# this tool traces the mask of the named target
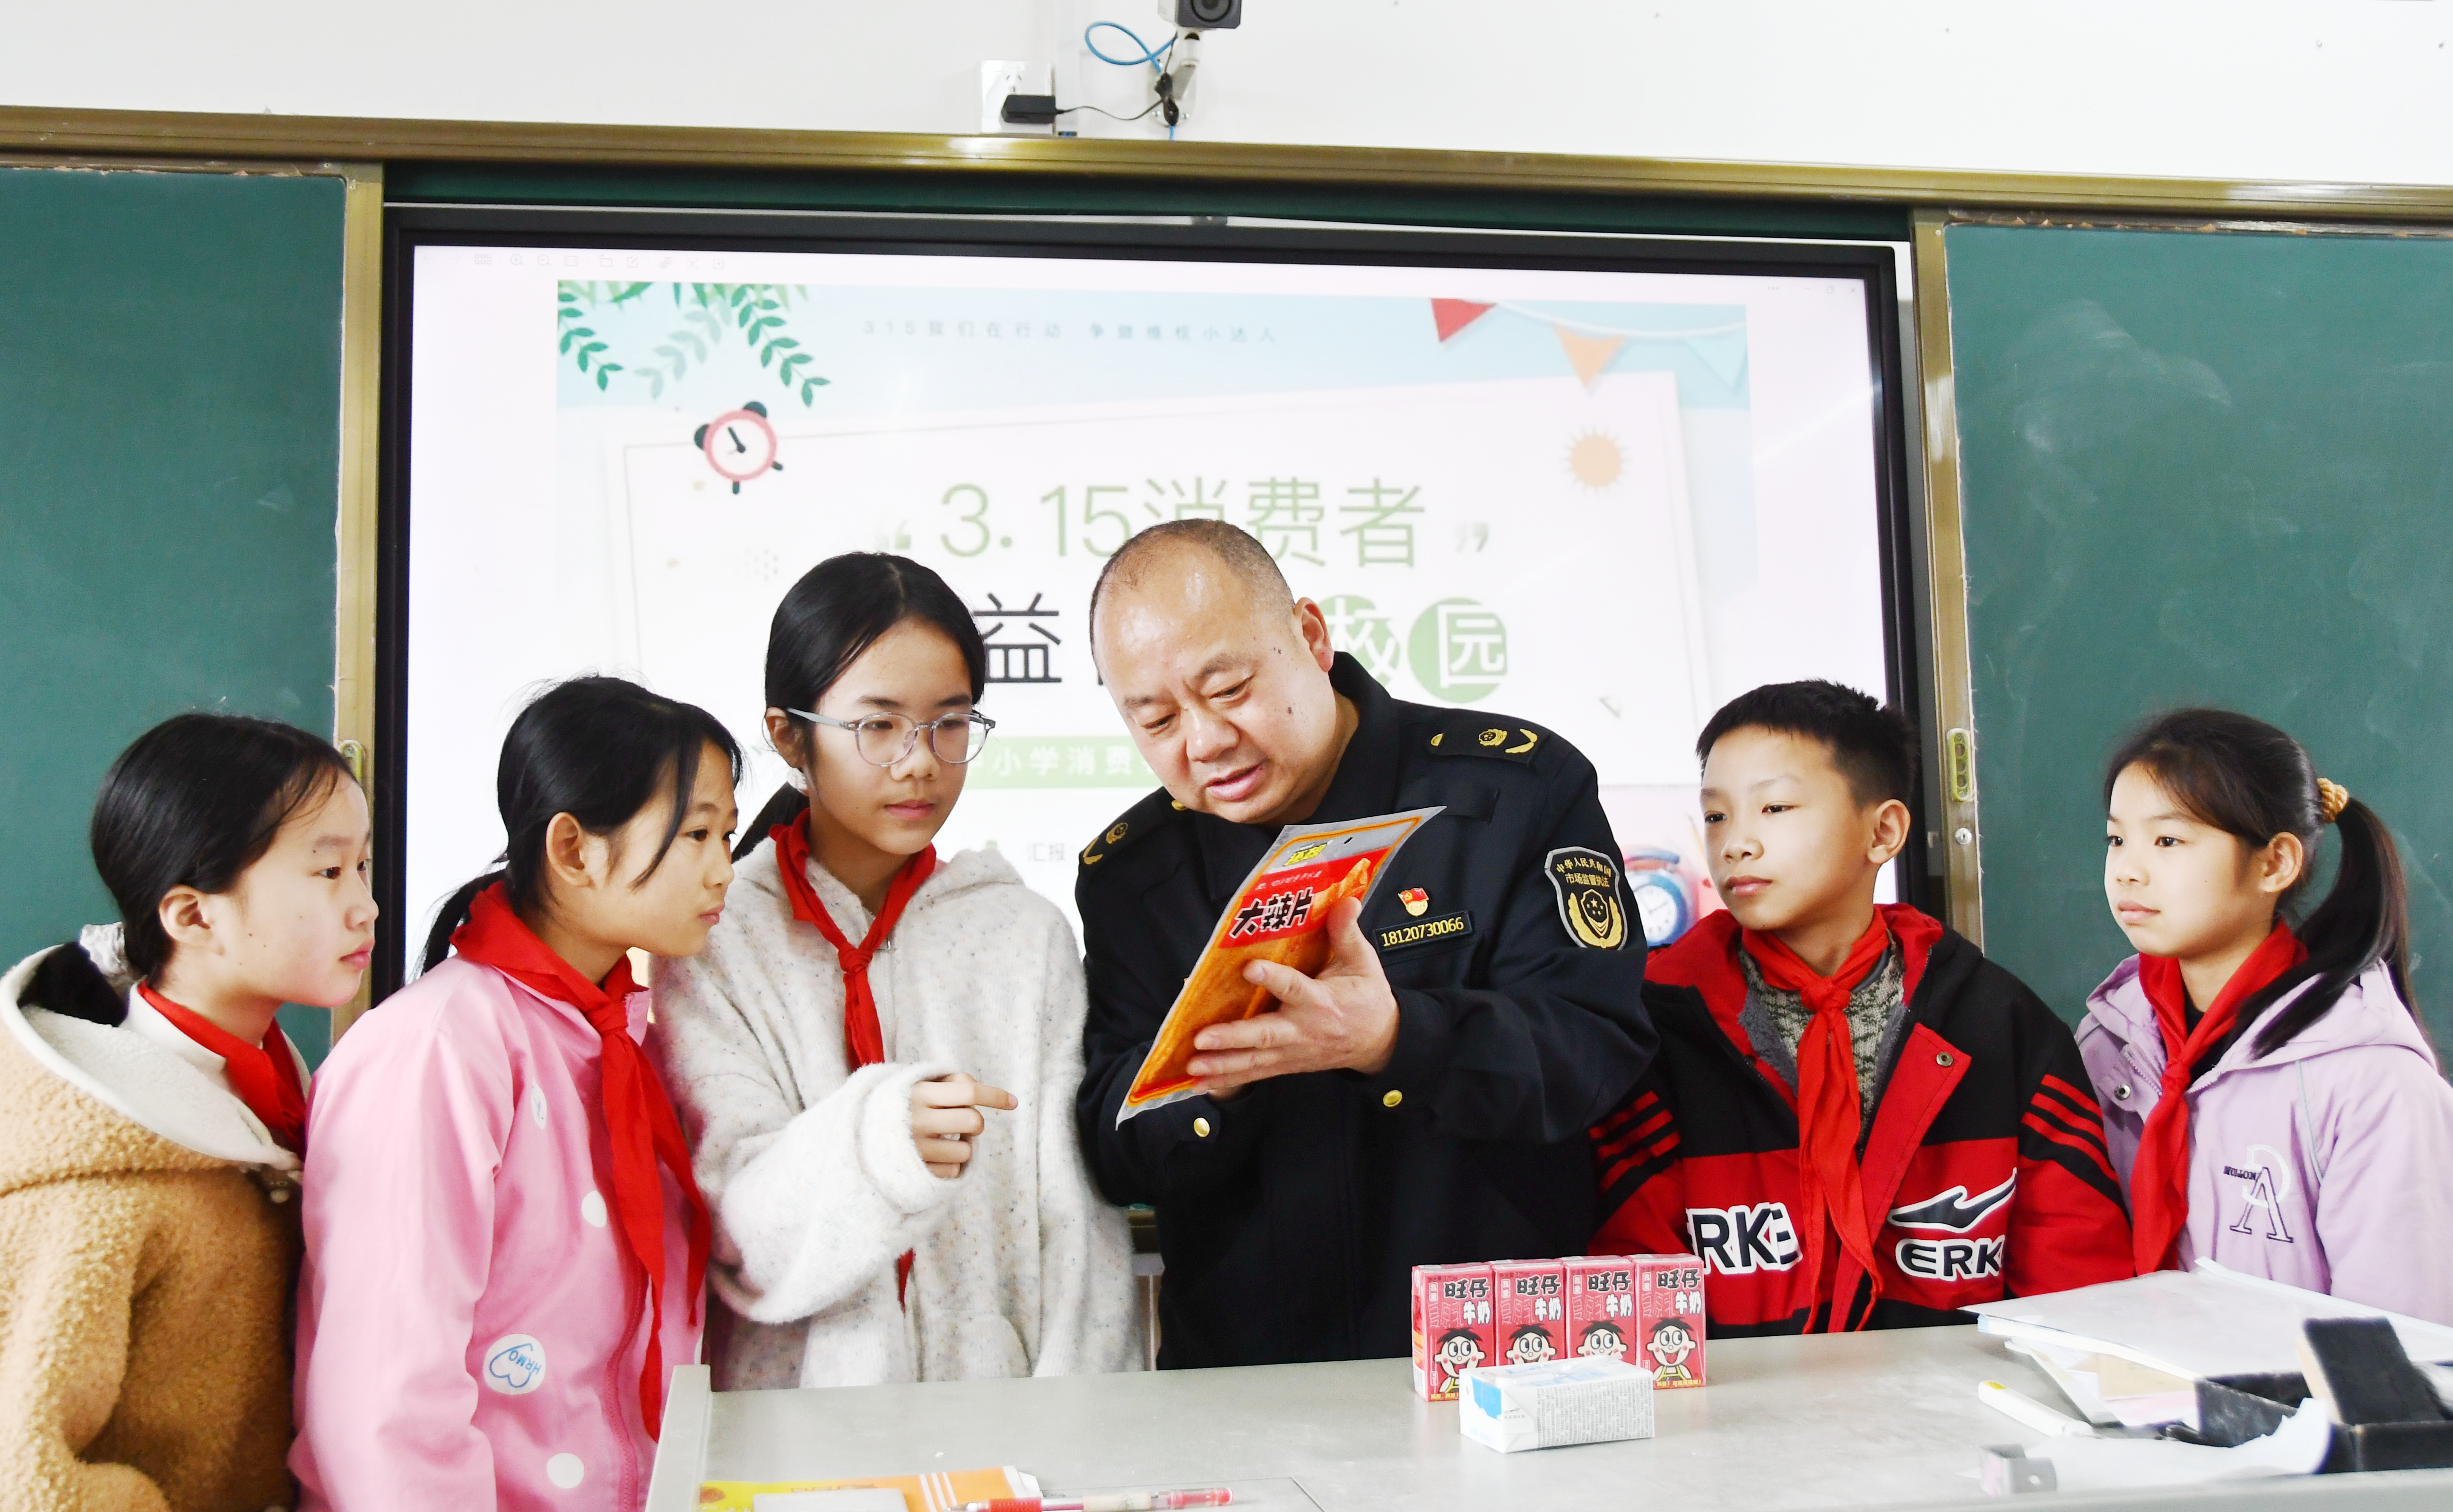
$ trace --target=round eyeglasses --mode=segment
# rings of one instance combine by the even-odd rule
[[[882,767],[891,767],[913,751],[923,731],[927,731],[931,752],[938,761],[952,765],[967,764],[979,754],[996,722],[975,710],[947,714],[923,725],[897,714],[874,714],[856,721],[844,721],[799,709],[787,709],[788,714],[817,724],[854,732],[856,751],[865,762]]]

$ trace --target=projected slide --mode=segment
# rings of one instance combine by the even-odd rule
[[[585,669],[616,670],[711,708],[754,753],[745,816],[784,775],[763,734],[762,651],[775,602],[808,566],[840,550],[897,550],[938,569],[971,607],[990,648],[986,711],[998,721],[939,848],[992,844],[1069,913],[1074,852],[1154,782],[1096,677],[1084,613],[1099,566],[1136,529],[1198,515],[1248,528],[1325,612],[1336,640],[1401,699],[1512,712],[1556,728],[1595,762],[1653,937],[1672,936],[1709,907],[1692,803],[1695,731],[1723,698],[1768,678],[1828,674],[1878,691],[1885,682],[1868,367],[1860,285],[1813,278],[1026,258],[498,249],[424,248],[417,252],[412,397],[408,901],[417,922],[501,846],[489,787],[500,733],[534,684]]]

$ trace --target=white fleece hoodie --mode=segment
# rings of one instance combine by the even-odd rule
[[[887,1059],[852,1073],[844,1048],[844,983],[834,948],[791,912],[769,841],[742,861],[724,916],[699,957],[658,963],[653,974],[654,1029],[647,1039],[691,1141],[695,1175],[715,1217],[708,1354],[720,1390],[1067,1374],[1138,1369],[1143,1353],[1127,1221],[1094,1190],[1080,1154],[1073,1119],[1086,998],[1070,927],[992,848],[942,858],[868,968]],[[962,1070],[1016,1095],[1016,1111],[989,1111],[965,1175],[948,1181],[928,1173],[911,1140],[909,1096],[916,1081]],[[812,860],[808,879],[847,939],[864,938],[871,916],[845,886]],[[897,1304],[895,1261],[915,1252],[907,1305]]]

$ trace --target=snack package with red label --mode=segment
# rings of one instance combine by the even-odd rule
[[[1563,1262],[1556,1260],[1494,1262],[1491,1266],[1495,1302],[1495,1342],[1502,1357],[1494,1364],[1527,1364],[1556,1358],[1564,1353],[1566,1297]]]
[[[1625,1258],[1586,1256],[1565,1261],[1566,1312],[1565,1342],[1574,1354],[1585,1357],[1621,1359],[1628,1357],[1636,1310],[1632,1263]]]
[[[1701,1261],[1691,1254],[1628,1256],[1636,1281],[1635,1338],[1630,1341],[1629,1360],[1653,1368],[1656,1389],[1699,1386],[1705,1384],[1705,1272]]]
[[[1464,1371],[1494,1363],[1491,1266],[1482,1263],[1415,1266],[1412,1271],[1412,1363],[1416,1395],[1426,1401],[1456,1401]]]
[[[1199,1094],[1198,1083],[1185,1067],[1195,1052],[1194,1038],[1205,1027],[1252,1017],[1274,1008],[1276,1000],[1266,990],[1244,980],[1244,968],[1257,961],[1284,965],[1307,976],[1319,973],[1332,951],[1324,924],[1334,905],[1349,897],[1366,901],[1401,844],[1442,809],[1436,806],[1352,821],[1285,827],[1231,899],[1213,927],[1209,943],[1187,978],[1119,1108],[1118,1124],[1141,1112]]]

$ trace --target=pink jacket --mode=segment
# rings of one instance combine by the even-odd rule
[[[576,1009],[540,996],[497,971],[452,958],[362,1019],[337,1045],[313,1084],[302,1214],[307,1244],[298,1308],[297,1441],[289,1459],[309,1509],[372,1512],[478,1508],[635,1511],[642,1506],[653,1453],[637,1403],[648,1338],[644,1277],[608,1224],[609,1157],[600,1106],[601,1040]],[[702,1315],[687,1291],[687,1232],[679,1191],[665,1176],[668,1291],[663,1305],[665,1368],[696,1360]],[[630,999],[631,1034],[645,1033],[648,993]]]
[[[2189,1089],[2192,1126],[2187,1217],[2178,1249],[2184,1268],[2206,1258],[2234,1270],[2443,1323],[2453,1321],[2453,1095],[2423,1033],[2381,965],[2360,978],[2317,1024],[2264,1059],[2253,1059],[2256,1033],[2298,994],[2272,1005]],[[2109,1151],[2125,1189],[2146,1116],[2155,1104],[2166,1055],[2132,956],[2095,991],[2076,1035],[2103,1110]]]

